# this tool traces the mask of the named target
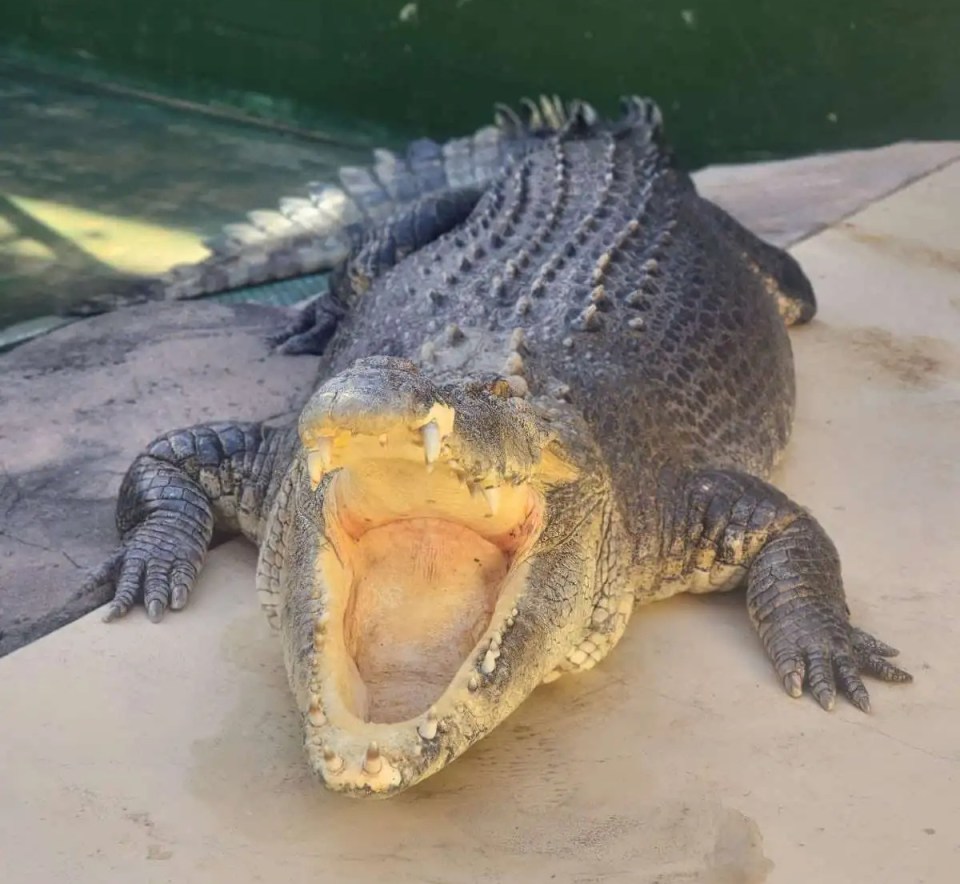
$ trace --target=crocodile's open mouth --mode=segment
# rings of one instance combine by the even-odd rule
[[[323,673],[323,720],[360,736],[364,724],[385,725],[424,718],[459,681],[469,690],[471,673],[491,672],[499,655],[497,620],[507,618],[525,586],[515,567],[542,529],[542,496],[526,481],[508,482],[468,475],[459,463],[440,454],[436,422],[419,429],[405,427],[377,436],[341,432],[325,438],[310,454],[310,468],[317,481],[326,475],[323,510],[327,543],[316,565],[325,597],[325,636],[318,662]]]

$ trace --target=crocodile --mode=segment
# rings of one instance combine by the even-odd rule
[[[788,326],[808,322],[817,310],[812,285],[793,256],[761,240],[703,197],[674,160],[655,101],[623,98],[621,116],[602,117],[584,102],[545,101],[523,115],[503,110],[493,132],[427,151],[421,141],[405,157],[381,155],[364,181],[368,197],[378,181],[384,212],[377,221],[346,210],[331,236],[350,245],[333,274],[330,292],[316,298],[282,339],[295,351],[320,354],[318,383],[294,418],[280,423],[213,422],[167,432],[146,446],[123,478],[116,512],[121,544],[86,581],[113,593],[104,618],[112,621],[142,603],[151,622],[186,606],[214,533],[244,535],[259,546],[256,592],[271,624],[278,630],[309,766],[326,788],[352,796],[390,797],[440,771],[508,717],[540,684],[594,667],[618,643],[635,608],[675,595],[745,589],[746,610],[781,686],[794,699],[808,693],[828,711],[839,694],[867,713],[871,702],[861,676],[906,683],[912,676],[889,661],[898,651],[852,624],[836,547],[812,514],[769,482],[789,438],[795,403],[795,378]],[[460,184],[441,172],[460,163]],[[280,236],[271,248],[304,242]]]

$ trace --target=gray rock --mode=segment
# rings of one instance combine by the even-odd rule
[[[101,605],[104,597],[80,597],[77,592],[87,569],[97,565],[118,542],[112,513],[120,481],[133,456],[154,436],[173,427],[226,417],[258,419],[295,410],[300,396],[310,389],[316,370],[316,359],[270,355],[264,337],[289,319],[288,311],[260,306],[188,302],[137,307],[70,325],[0,357],[0,594],[0,655],[5,654]]]

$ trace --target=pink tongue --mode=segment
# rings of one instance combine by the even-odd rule
[[[488,626],[509,565],[508,557],[498,548],[462,525],[438,519],[409,519],[372,529],[361,536],[356,546],[355,579],[345,626],[347,642],[368,692],[368,721],[391,723],[411,718],[426,711],[441,695]]]

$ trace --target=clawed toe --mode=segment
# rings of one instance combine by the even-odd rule
[[[851,631],[851,643],[856,651],[878,655],[884,657],[894,657],[899,655],[899,650],[875,638],[875,637],[861,629],[853,627]]]
[[[783,681],[785,690],[791,697],[796,698],[802,697],[803,692],[804,670],[802,660],[797,664],[797,668],[783,676]]]
[[[851,657],[844,655],[837,655],[834,660],[834,666],[837,682],[843,694],[848,698],[850,702],[866,714],[871,710],[869,694],[861,679],[855,662]]]
[[[802,696],[804,685],[824,710],[831,711],[834,707],[838,691],[865,714],[871,711],[870,697],[861,677],[861,672],[887,682],[904,683],[914,680],[909,673],[893,665],[885,658],[898,653],[894,649],[855,627],[850,634],[850,644],[847,651],[840,649],[831,652],[820,646],[802,652],[802,656],[785,657],[776,667],[786,693],[795,698]]]
[[[908,672],[892,664],[882,657],[874,655],[865,655],[858,661],[861,669],[874,677],[887,682],[898,683],[907,683],[913,681],[913,676]]]
[[[836,696],[836,688],[832,662],[828,656],[817,652],[809,654],[807,682],[811,692],[817,701],[824,710],[829,711],[834,708]]]
[[[852,628],[851,633],[851,642],[857,667],[872,676],[884,681],[896,683],[904,683],[913,681],[913,676],[908,672],[890,663],[886,658],[897,656],[899,651],[879,640],[870,634],[858,628]]]

